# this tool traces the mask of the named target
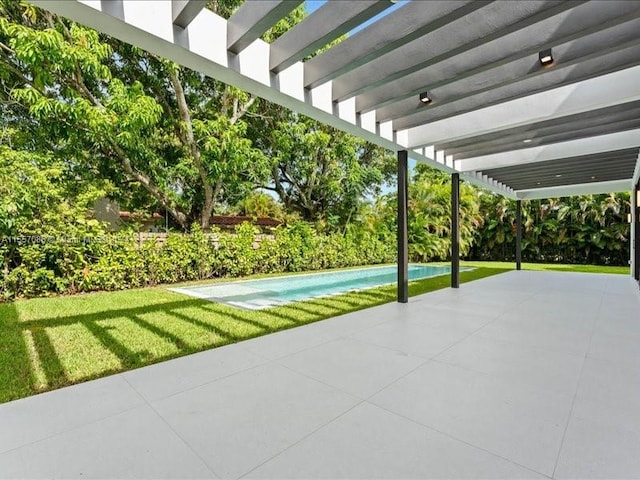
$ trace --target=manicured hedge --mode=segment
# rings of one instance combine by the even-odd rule
[[[220,277],[237,277],[259,273],[293,272],[383,263],[395,261],[395,245],[379,240],[375,234],[364,231],[354,234],[318,234],[309,224],[301,223],[276,228],[272,236],[261,236],[258,243],[258,233],[254,226],[247,223],[237,226],[236,233],[216,232],[217,242],[197,229],[188,234],[174,233],[169,235],[163,243],[148,240],[140,245],[136,235],[121,233],[93,236],[76,241],[27,241],[8,244],[1,249],[4,262],[4,267],[0,281],[1,300],[7,301],[20,297],[35,297],[54,293],[65,294],[103,290],[114,290]]]

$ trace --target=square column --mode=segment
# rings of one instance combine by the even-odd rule
[[[459,210],[460,196],[460,186],[459,173],[453,173],[451,176],[451,288],[459,288],[459,251],[460,245],[459,232],[459,218],[460,214]]]
[[[633,187],[633,191],[631,194],[631,274],[636,281],[640,283],[640,182]]]
[[[397,266],[398,270],[397,285],[397,301],[401,303],[408,303],[408,206],[408,153],[405,149],[397,152],[397,241]]]
[[[516,255],[515,253],[516,261],[516,270],[521,270],[522,250],[521,243],[522,245],[522,201],[517,199],[516,204]]]

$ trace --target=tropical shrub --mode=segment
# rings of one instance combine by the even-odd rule
[[[409,257],[411,261],[424,262],[449,259],[451,250],[451,187],[450,176],[419,163],[408,189],[408,231]],[[484,222],[479,210],[479,203],[476,189],[469,184],[460,183],[460,220],[459,224],[460,242],[460,253],[464,256],[470,250],[477,230]],[[386,218],[386,222],[377,223],[379,230],[395,242],[397,194],[389,194],[387,203],[378,205],[380,215]]]
[[[215,231],[213,235],[206,235],[196,226],[189,234],[171,233],[162,244],[153,240],[140,243],[137,236],[127,232],[97,235],[77,242],[50,241],[45,243],[28,241],[11,243],[11,258],[5,258],[5,267],[0,280],[0,294],[5,301],[17,298],[53,294],[67,294],[100,290],[114,290],[220,277],[238,277],[259,273],[292,272],[392,262],[396,260],[395,243],[382,242],[370,231],[320,234],[309,224],[301,222],[276,228],[273,236],[262,236],[254,225],[245,223],[237,227],[235,233]]]
[[[581,264],[626,265],[629,258],[629,240],[630,230],[626,218],[630,205],[629,193],[589,195],[522,202],[523,228],[522,254],[524,261]],[[515,201],[483,191],[480,195],[480,212],[486,220],[483,227],[476,231],[474,243],[468,258],[479,260],[513,260],[515,256]]]

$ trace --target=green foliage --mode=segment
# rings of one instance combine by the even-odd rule
[[[211,215],[219,205],[235,203],[268,177],[269,165],[261,151],[253,146],[243,117],[255,104],[256,99],[245,93],[114,39],[103,36],[92,30],[35,8],[2,1],[0,5],[0,75],[7,85],[0,101],[7,111],[4,116],[22,130],[26,125],[34,132],[36,148],[73,165],[83,181],[90,182],[97,178],[107,179],[119,187],[113,196],[132,211],[142,207],[166,210],[181,228],[186,229],[195,221],[207,229]],[[220,11],[231,12],[238,2],[222,0],[211,5]]]
[[[233,209],[235,213],[242,215],[258,218],[271,218],[279,220],[283,220],[285,217],[285,213],[280,203],[279,203],[271,196],[262,192],[254,191],[243,198]]]
[[[408,226],[409,256],[411,261],[425,262],[450,258],[451,241],[450,237],[451,219],[451,187],[449,175],[438,171],[427,166],[419,164],[409,185],[408,212]],[[475,232],[482,224],[482,218],[479,212],[479,204],[475,188],[470,185],[461,183],[460,188],[460,255],[464,255],[471,249]],[[397,195],[393,193],[369,206],[364,212],[365,222],[387,242],[395,244],[396,228]]]
[[[523,260],[534,262],[547,262],[606,265],[626,265],[629,258],[629,225],[625,219],[630,207],[629,193],[617,194],[589,195],[541,200],[523,201]],[[515,202],[487,192],[480,192],[481,214],[486,220],[484,227],[476,232],[475,244],[468,258],[482,260],[509,260],[515,257]]]
[[[276,192],[287,209],[299,213],[305,221],[321,221],[335,229],[349,221],[361,206],[364,197],[379,193],[381,184],[388,176],[394,157],[381,149],[350,135],[303,116],[291,114],[270,126],[271,132],[266,149],[272,153],[271,186],[265,186]]]
[[[409,187],[409,252],[412,259],[420,261],[441,260],[449,257],[451,248],[450,232],[451,224],[451,185],[450,176],[420,164],[416,169],[416,173]],[[475,188],[461,182],[460,189],[460,253],[464,256],[470,248],[473,240],[474,232],[483,221],[479,214]]]
[[[390,180],[394,164],[393,155],[368,143],[104,35],[19,1],[0,0],[0,77],[5,87],[0,93],[0,114],[3,120],[0,148],[0,249],[2,260],[1,290],[5,298],[60,292],[108,290],[186,280],[273,272],[296,271],[385,262],[395,258],[396,196],[379,196],[382,185]],[[629,256],[629,227],[623,219],[628,209],[628,194],[524,202],[525,232],[523,243],[525,260],[579,263],[625,264]],[[442,260],[450,256],[450,177],[419,165],[409,187],[409,226],[410,258],[415,261]],[[514,203],[465,184],[461,186],[461,254],[480,259],[513,259],[514,231]],[[152,214],[156,209],[173,217],[173,226],[188,232],[192,224],[200,226],[185,236],[172,233],[162,245],[147,241],[141,245],[129,234],[103,235],[103,227],[86,215],[95,200],[108,195],[126,208]],[[270,237],[259,237],[253,226],[243,224],[233,236],[217,232],[217,242],[205,234],[212,213],[229,209],[251,216],[269,216],[288,221]],[[270,43],[304,18],[304,6],[299,6],[262,37]],[[210,0],[207,6],[228,19],[242,0]],[[279,196],[279,203],[255,189],[271,189]],[[294,222],[297,217],[316,224]]]
[[[171,233],[162,244],[155,241],[139,242],[137,236],[127,232],[89,236],[85,230],[81,241],[69,235],[67,243],[57,236],[46,242],[33,242],[26,238],[22,243],[9,243],[12,255],[6,259],[4,275],[0,280],[0,293],[5,300],[59,293],[73,293],[100,290],[114,290],[220,277],[238,277],[259,273],[294,272],[390,262],[395,260],[395,245],[382,242],[371,232],[320,234],[309,224],[302,222],[276,228],[273,236],[261,235],[253,225],[246,223],[238,226],[235,233],[216,232],[207,236],[196,226],[190,234]]]
[[[109,192],[111,186],[97,182],[89,185],[74,185],[67,165],[50,157],[26,151],[16,151],[5,145],[0,145],[0,249],[3,290],[3,295],[10,297],[18,293],[35,295],[51,291],[76,290],[81,279],[78,273],[95,252],[95,243],[103,232],[103,226],[86,215],[94,201]],[[70,190],[74,190],[73,199],[66,195]]]

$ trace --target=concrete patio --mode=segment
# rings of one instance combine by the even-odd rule
[[[619,478],[640,478],[640,293],[628,276],[518,271],[412,298],[407,305],[394,303],[10,403],[0,405],[0,477],[5,478]]]

